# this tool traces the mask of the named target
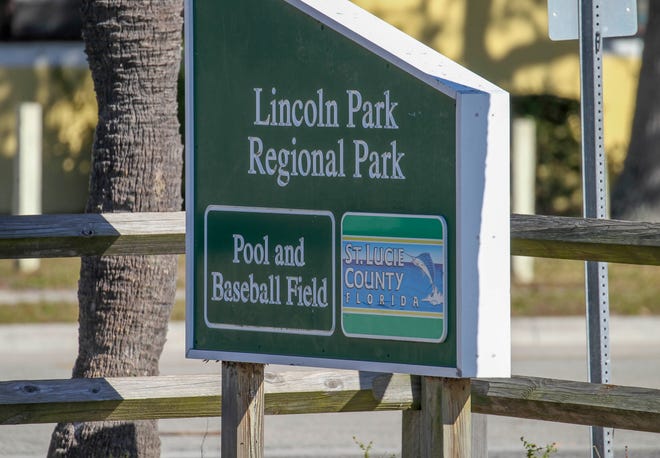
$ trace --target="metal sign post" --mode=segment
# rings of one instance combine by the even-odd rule
[[[581,75],[582,154],[583,170],[583,208],[585,217],[603,219],[607,217],[606,164],[603,136],[602,29],[600,0],[580,0],[579,16],[580,20],[579,34]],[[609,320],[608,265],[602,262],[586,261],[585,266],[588,342],[589,381],[595,383],[610,383]],[[612,444],[613,428],[591,427],[592,457],[613,457]]]
[[[634,35],[637,29],[636,4],[635,0],[548,0],[549,33],[552,40],[579,39],[580,48],[583,185],[584,217],[602,219],[607,218],[607,171],[604,147],[603,122],[603,92],[602,69],[603,37]],[[608,278],[608,263],[587,261],[585,267],[588,343],[589,381],[595,383],[610,383],[609,307]],[[613,457],[613,428],[592,427],[592,456],[602,458]]]

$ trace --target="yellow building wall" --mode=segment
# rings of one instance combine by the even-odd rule
[[[356,3],[445,55],[497,84],[515,95],[550,94],[573,99],[579,99],[579,66],[577,41],[553,42],[549,40],[547,28],[547,2],[543,0],[352,0]],[[13,160],[16,150],[16,108],[21,101],[36,101],[44,105],[44,171],[45,175],[44,212],[79,211],[85,200],[92,132],[96,121],[96,107],[91,78],[87,70],[39,67],[32,69],[0,68],[0,214],[10,210]],[[612,170],[616,174],[621,168],[629,140],[640,63],[639,59],[606,55],[604,65],[605,142]]]
[[[97,118],[96,102],[90,73],[87,69],[55,67],[39,64],[33,68],[25,67],[0,68],[0,213],[10,213],[12,205],[14,160],[17,150],[17,109],[22,102],[38,102],[43,108],[43,169],[42,208],[44,213],[81,212],[86,202],[89,177],[92,137]]]
[[[353,0],[354,2],[433,48],[507,90],[514,95],[552,94],[560,97],[579,99],[579,62],[577,41],[552,42],[548,37],[547,14],[547,2],[536,0]],[[640,62],[640,58],[628,58],[606,54],[604,58],[604,85],[605,135],[606,149],[615,172],[621,166],[629,140]]]

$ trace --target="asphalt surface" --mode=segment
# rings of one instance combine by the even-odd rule
[[[359,445],[371,445],[370,457],[400,455],[401,412],[378,412],[276,416],[267,416],[265,421],[266,457],[364,457]],[[533,318],[512,320],[512,372],[516,374],[575,380],[586,380],[586,343],[584,318]],[[19,325],[0,326],[0,380],[68,378],[77,350],[77,327],[71,324]],[[613,384],[660,388],[660,317],[613,317],[611,327]],[[490,416],[488,420],[488,444],[490,457],[525,456],[520,437],[540,445],[556,442],[559,450],[555,457],[590,457],[588,427]],[[219,457],[221,420],[217,418],[161,420],[162,457]],[[54,425],[0,426],[0,457],[44,457],[48,446],[49,437]],[[161,362],[162,374],[217,373],[220,378],[220,364],[184,359],[184,329],[182,323],[173,323]],[[616,456],[635,458],[660,457],[660,434],[616,430],[614,440]]]

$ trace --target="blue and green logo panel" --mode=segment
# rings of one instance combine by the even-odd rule
[[[447,266],[446,247],[446,224],[443,218],[436,216],[414,216],[359,213],[348,213],[343,216],[341,231],[341,314],[343,333],[350,337],[425,342],[442,342],[447,334],[446,277]]]

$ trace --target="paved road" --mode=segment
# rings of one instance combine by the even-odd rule
[[[400,412],[380,412],[281,416],[267,416],[266,421],[266,455],[274,457],[362,457],[358,444],[373,444],[371,456],[392,456],[400,451]],[[573,318],[514,319],[512,334],[513,372],[519,374],[578,380],[585,380],[585,320]],[[0,326],[0,380],[59,378],[68,378],[77,349],[76,325]],[[613,383],[660,388],[660,318],[616,318],[612,319]],[[519,437],[541,444],[556,442],[560,451],[556,457],[589,457],[587,427],[489,416],[488,425],[489,457],[525,456]],[[163,457],[219,457],[220,418],[161,421]],[[0,457],[44,457],[52,425],[0,426]],[[161,363],[162,374],[201,373],[220,373],[220,364],[184,359],[183,324],[173,323]],[[625,456],[624,446],[628,446],[629,458],[660,457],[660,434],[615,431],[616,456]]]

